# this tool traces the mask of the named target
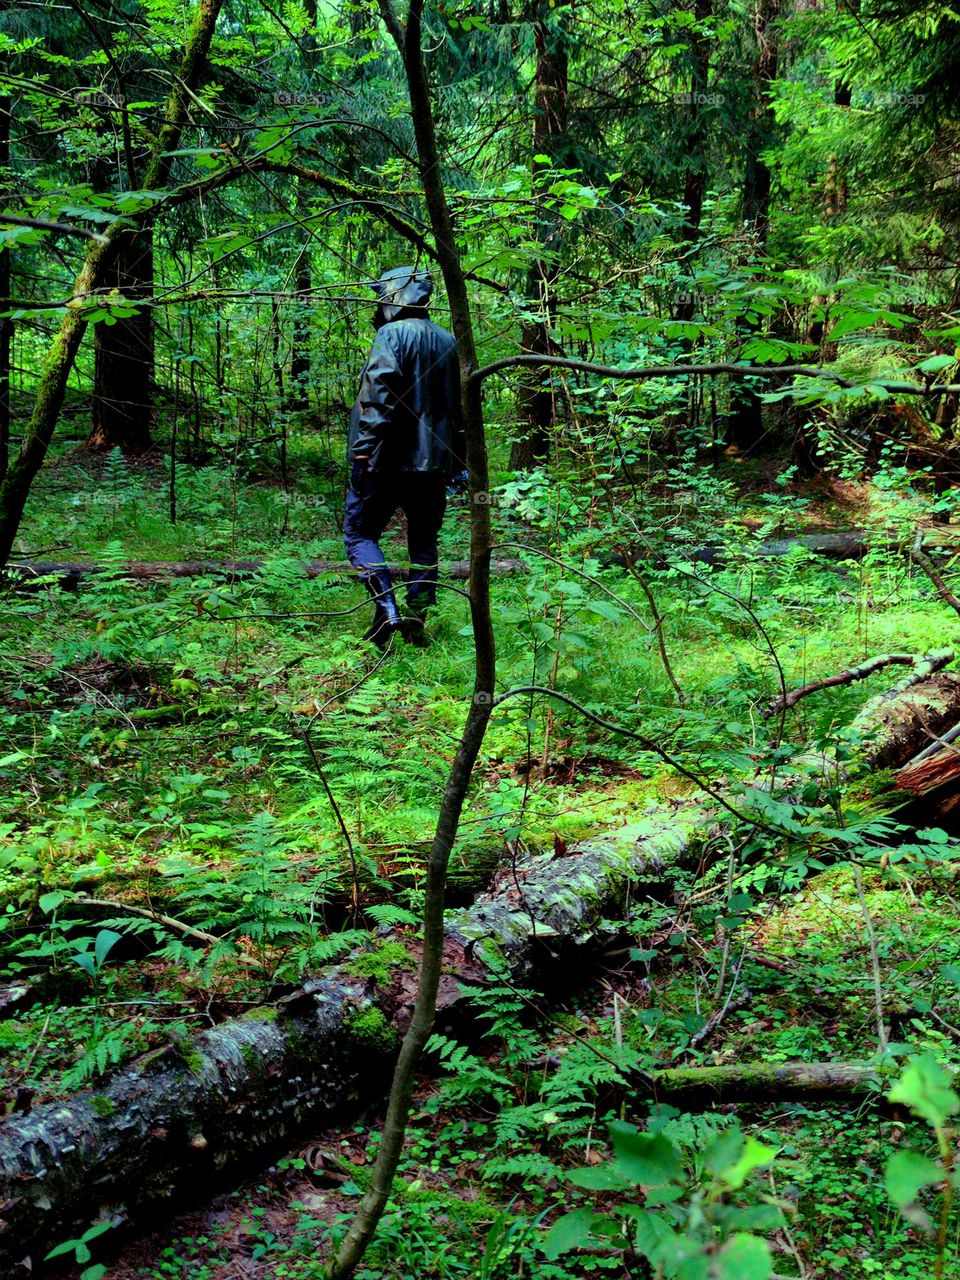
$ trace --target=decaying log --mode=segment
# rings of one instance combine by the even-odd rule
[[[897,653],[882,655],[866,660],[844,671],[812,681],[772,700],[764,713],[765,718],[779,711],[792,708],[803,698],[827,688],[842,686],[864,679],[881,669],[891,665],[907,665],[922,670],[922,679],[952,662],[955,655],[953,649],[945,649],[933,655],[922,656],[905,653]]]
[[[916,796],[929,796],[934,812],[941,817],[953,816],[960,808],[960,750],[947,746],[920,760],[912,762],[896,772],[894,778],[896,785]]]
[[[175,579],[215,576],[230,581],[243,581],[254,577],[262,571],[266,562],[260,559],[206,560],[171,562],[126,562],[116,572],[121,576],[137,582],[160,582]],[[61,588],[75,590],[83,580],[104,570],[103,566],[87,562],[36,561],[20,562],[11,561],[4,576],[29,586],[34,579],[54,579]],[[305,578],[312,579],[329,575],[356,579],[356,570],[346,561],[312,560],[300,562]],[[469,560],[448,562],[442,569],[442,577],[453,580],[463,580],[469,578]],[[505,575],[521,572],[525,567],[519,560],[492,561],[492,571]],[[408,576],[409,566],[401,564],[390,565],[391,573],[402,580]]]
[[[862,760],[868,767],[876,769],[897,768],[904,765],[933,740],[934,735],[942,735],[960,720],[960,676],[932,668],[928,664],[942,656],[934,653],[924,664],[918,665],[910,675],[887,691],[869,700],[853,721],[852,728],[863,742]]]
[[[656,1097],[684,1103],[711,1101],[721,1102],[829,1098],[872,1096],[879,1100],[884,1095],[876,1088],[881,1077],[876,1068],[863,1063],[798,1063],[775,1065],[753,1063],[687,1068],[670,1068],[654,1072],[638,1083],[641,1089],[651,1091]]]
[[[311,1120],[328,1119],[340,1109],[380,1101],[397,1029],[409,1015],[410,973],[400,969],[391,988],[371,990],[353,975],[349,961],[321,973],[276,1007],[256,1010],[138,1063],[101,1087],[9,1117],[0,1128],[0,1276],[20,1276],[58,1242],[75,1237],[105,1216],[128,1222],[198,1187],[208,1189],[213,1176],[289,1145]],[[441,1004],[448,1006],[458,998],[457,973],[477,982],[484,974],[472,957],[490,947],[515,976],[549,966],[560,944],[583,943],[644,879],[659,881],[712,818],[696,806],[665,808],[607,839],[588,842],[562,856],[536,858],[501,875],[501,884],[467,910],[450,913]]]
[[[764,540],[749,552],[762,557],[780,557],[799,550],[824,558],[837,560],[860,559],[870,550],[904,551],[911,548],[901,540],[856,530],[843,532],[818,532]],[[170,562],[127,562],[119,572],[135,581],[154,581],[215,575],[242,581],[262,571],[265,561],[253,558],[236,560],[205,560]],[[23,560],[11,559],[5,575],[28,586],[31,579],[52,578],[66,589],[75,589],[83,579],[104,569],[95,562]],[[684,558],[696,563],[721,566],[737,554],[736,549],[720,544],[710,544],[684,551]],[[335,575],[356,576],[353,568],[345,561],[312,560],[301,563],[307,578]],[[499,576],[526,572],[526,564],[520,559],[498,559],[491,562],[491,572]],[[667,558],[654,548],[641,545],[630,552],[631,559],[656,565],[667,563]],[[450,581],[469,578],[469,560],[448,562],[442,569],[442,576]],[[927,531],[931,542],[952,546],[957,542],[957,531],[949,527]],[[604,565],[625,567],[624,557],[613,553],[601,559]],[[407,565],[390,565],[391,572],[402,578],[409,572]]]

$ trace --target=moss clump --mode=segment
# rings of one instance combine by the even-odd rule
[[[255,1008],[245,1011],[239,1015],[239,1020],[243,1021],[262,1022],[274,1022],[278,1020],[279,1014],[278,1009],[267,1006],[259,1006]]]
[[[413,959],[403,944],[397,941],[384,943],[372,950],[364,952],[347,963],[344,967],[346,971],[356,976],[373,980],[379,986],[387,985],[391,968],[396,967],[411,971],[414,967]]]
[[[116,1110],[114,1103],[107,1097],[102,1095],[94,1095],[90,1097],[89,1102],[91,1108],[98,1117],[107,1118],[114,1114]]]
[[[352,1015],[348,1022],[349,1031],[353,1038],[370,1047],[383,1052],[391,1052],[396,1048],[398,1036],[395,1029],[380,1010],[372,1006],[368,1007]]]

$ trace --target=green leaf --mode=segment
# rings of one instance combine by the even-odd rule
[[[937,1162],[913,1150],[903,1150],[896,1153],[888,1160],[885,1175],[885,1185],[891,1200],[900,1208],[915,1201],[921,1187],[942,1183],[945,1172]]]
[[[609,1165],[602,1165],[594,1167],[577,1169],[570,1172],[567,1177],[570,1182],[585,1189],[599,1191],[613,1191],[628,1189],[629,1183],[616,1167]]]
[[[543,1250],[547,1260],[554,1260],[563,1254],[581,1245],[589,1235],[591,1226],[596,1215],[592,1209],[580,1208],[564,1215],[554,1223],[548,1232],[543,1244]]]
[[[66,899],[68,895],[60,891],[51,891],[40,896],[38,903],[39,908],[44,912],[49,914],[57,909]]]
[[[929,357],[915,366],[916,370],[927,373],[936,372],[952,365],[956,362],[956,356],[945,354],[940,354]]]
[[[684,1178],[679,1154],[675,1146],[665,1134],[640,1132],[635,1126],[621,1121],[615,1121],[610,1124],[611,1139],[616,1158],[616,1168],[630,1181],[651,1186],[659,1186]]]
[[[764,1144],[751,1136],[746,1139],[743,1151],[733,1164],[724,1169],[717,1169],[717,1175],[729,1189],[739,1189],[753,1171],[771,1163],[776,1155],[777,1149]]]
[[[123,935],[111,929],[102,929],[97,934],[94,946],[94,954],[98,968],[102,966],[110,952],[117,943],[122,940]]]
[[[877,316],[874,312],[851,310],[842,315],[829,332],[829,341],[835,341],[849,333],[855,330],[868,327],[876,322]]]
[[[58,1245],[45,1256],[44,1260],[50,1260],[57,1257],[73,1253],[78,1242],[74,1240],[69,1240]]]
[[[773,1271],[773,1260],[768,1242],[752,1235],[739,1234],[734,1236],[711,1261],[709,1273],[711,1280],[768,1280]]]
[[[937,1060],[932,1053],[925,1053],[910,1060],[899,1081],[892,1087],[887,1096],[890,1101],[904,1103],[934,1128],[940,1128],[950,1116],[960,1111],[960,1098],[951,1087],[954,1075]]]

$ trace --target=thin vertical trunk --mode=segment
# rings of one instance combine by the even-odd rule
[[[473,770],[482,744],[494,700],[496,654],[490,602],[491,527],[488,494],[488,465],[480,379],[476,378],[477,358],[468,294],[452,218],[443,183],[428,80],[421,44],[422,0],[411,0],[405,29],[400,25],[391,0],[379,0],[380,14],[403,57],[425,201],[446,290],[460,365],[462,408],[470,482],[471,510],[470,575],[469,595],[474,639],[475,677],[472,698],[441,801],[428,863],[424,896],[423,948],[413,1015],[398,1056],[385,1122],[370,1183],[328,1273],[337,1280],[351,1276],[371,1239],[391,1192],[409,1116],[417,1065],[432,1028],[443,959],[446,870]]]
[[[67,385],[87,325],[82,308],[71,306],[47,352],[32,415],[26,426],[20,451],[9,467],[0,488],[0,567],[8,562],[34,478],[43,463],[59,418]],[[156,190],[166,185],[190,102],[199,88],[222,0],[199,0],[184,53],[144,177],[143,189]],[[73,297],[83,301],[101,290],[114,261],[119,238],[130,229],[128,221],[110,223],[102,240],[94,242],[73,287]]]
[[[685,138],[688,156],[683,199],[687,210],[684,221],[684,234],[692,241],[699,239],[707,177],[707,165],[706,148],[708,139],[706,101],[708,86],[711,42],[705,32],[705,27],[712,15],[712,0],[695,0],[694,12],[695,24],[691,40],[690,98]]]
[[[6,475],[9,459],[11,411],[10,403],[11,381],[11,361],[13,322],[10,318],[0,318],[0,481]],[[9,166],[10,115],[13,101],[8,97],[0,97],[0,168],[7,170]],[[11,259],[12,249],[8,246],[0,252],[0,311],[7,309],[11,295],[12,264]]]
[[[566,135],[568,116],[568,58],[564,34],[555,20],[555,11],[543,7],[543,0],[539,0],[534,22],[536,66],[533,132],[532,190],[535,199],[543,193]],[[557,212],[544,208],[538,212],[536,235],[545,254],[533,263],[528,273],[526,293],[530,309],[538,317],[521,326],[520,351],[531,354],[562,354],[550,335],[556,308],[556,286],[559,270],[556,253],[560,230]],[[511,447],[510,466],[514,469],[528,469],[549,458],[551,438],[556,421],[556,396],[545,372],[534,370],[521,379],[518,408],[523,432]]]
[[[144,304],[135,316],[118,320],[112,324],[98,323],[94,330],[94,353],[95,361],[92,427],[87,445],[94,450],[105,451],[118,447],[125,453],[144,452],[151,447],[154,418],[154,338],[151,308]],[[153,292],[153,248],[150,227],[119,235],[116,255],[102,286],[134,301],[151,297]]]
[[[308,407],[311,370],[311,318],[310,313],[312,281],[311,261],[309,249],[309,236],[305,232],[304,241],[297,258],[294,275],[294,289],[299,298],[293,309],[293,331],[286,404],[291,410],[304,410]],[[317,22],[317,0],[304,0],[304,9],[311,28],[302,37],[304,52],[312,52],[315,46],[314,30]],[[296,206],[296,215],[300,220],[306,216],[307,210],[303,186],[298,183]]]
[[[286,403],[288,408],[302,411],[308,407],[308,394],[311,371],[311,351],[310,346],[311,328],[309,310],[311,303],[312,273],[308,246],[304,245],[299,254],[295,270],[295,291],[298,296],[293,315],[292,350],[290,364]],[[297,216],[304,216],[303,201],[298,196]]]
[[[752,235],[751,256],[761,257],[766,251],[769,221],[772,174],[763,154],[773,139],[775,125],[771,97],[771,86],[777,75],[778,61],[778,35],[775,24],[779,16],[780,0],[756,0],[753,23],[756,40],[756,59],[753,71],[754,98],[746,133],[741,211],[743,221]],[[729,443],[744,451],[755,449],[763,438],[762,403],[755,388],[743,381],[732,389],[727,436]],[[743,323],[740,334],[745,338],[757,330],[756,323]]]

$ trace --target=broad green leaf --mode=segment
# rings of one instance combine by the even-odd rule
[[[914,367],[919,371],[927,373],[936,372],[949,366],[956,363],[956,356],[945,354],[938,354],[925,359]]]
[[[892,1201],[900,1208],[915,1201],[921,1187],[942,1183],[945,1172],[937,1162],[913,1150],[901,1150],[893,1155],[887,1162],[885,1181],[887,1191]]]
[[[942,1127],[948,1118],[960,1111],[960,1098],[952,1088],[953,1074],[936,1059],[932,1053],[925,1053],[910,1060],[898,1082],[892,1087],[887,1096],[890,1101],[903,1103],[935,1128]]]
[[[763,1144],[750,1135],[746,1140],[743,1151],[734,1163],[728,1167],[717,1171],[719,1178],[731,1189],[740,1188],[753,1171],[769,1164],[773,1161],[777,1149]]]
[[[111,929],[102,929],[97,934],[94,946],[94,953],[97,965],[102,966],[113,947],[122,939],[123,935]]]
[[[590,1233],[591,1224],[597,1215],[590,1208],[580,1208],[564,1215],[552,1225],[543,1243],[543,1250],[547,1260],[554,1260],[563,1254],[583,1244]]]
[[[589,1190],[602,1191],[625,1190],[629,1185],[629,1181],[612,1165],[601,1165],[596,1167],[573,1170],[567,1176],[568,1180],[576,1185]]]
[[[64,902],[68,895],[60,891],[51,891],[40,896],[38,900],[38,905],[41,911],[49,914],[55,910]]]
[[[773,1271],[773,1260],[768,1242],[756,1236],[739,1234],[734,1236],[710,1262],[709,1274],[712,1280],[768,1280]]]
[[[656,1186],[683,1179],[683,1173],[679,1154],[675,1146],[665,1134],[640,1132],[635,1126],[619,1121],[613,1121],[610,1126],[611,1137],[616,1159],[616,1168],[630,1181],[652,1186]]]

